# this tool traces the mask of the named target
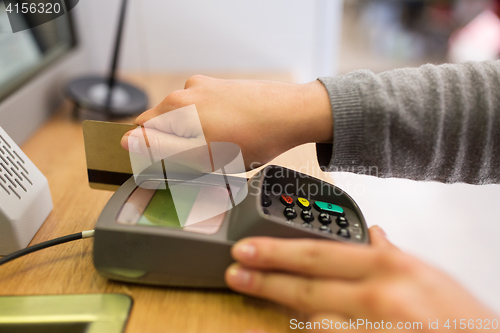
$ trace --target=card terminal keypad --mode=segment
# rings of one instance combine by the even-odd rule
[[[262,206],[266,208],[266,214],[277,217],[292,227],[308,229],[312,232],[341,237],[346,239],[359,240],[363,239],[363,231],[355,213],[349,209],[336,204],[332,202],[299,196],[280,194],[264,194],[262,196]]]

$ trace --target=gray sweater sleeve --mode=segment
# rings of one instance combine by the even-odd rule
[[[400,69],[378,74],[365,70],[357,71],[343,76],[318,79],[325,85],[330,97],[334,122],[334,144],[317,144],[317,155],[321,166],[331,171],[346,171],[384,177],[395,177],[419,180],[430,180],[448,183],[461,182],[477,184],[500,183],[500,61],[479,63],[469,63],[457,65],[426,65],[419,68]]]

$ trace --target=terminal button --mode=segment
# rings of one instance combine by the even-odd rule
[[[314,217],[310,210],[303,210],[301,214],[301,218],[307,223],[308,223],[314,220]]]
[[[287,207],[286,209],[285,207],[284,213],[285,217],[289,220],[291,220],[297,217],[297,213],[296,213],[295,209],[291,208],[292,207]]]
[[[322,232],[328,233],[332,233],[332,232],[329,226],[327,225],[323,225],[321,226],[320,226],[319,230]]]
[[[265,194],[263,194],[261,199],[261,203],[263,207],[269,207],[272,203],[272,202],[269,196]]]
[[[325,213],[320,213],[320,215],[318,217],[319,222],[323,225],[327,225],[331,224],[331,219],[329,214]]]
[[[340,217],[337,217],[336,221],[337,225],[341,227],[341,228],[345,228],[345,227],[349,226],[349,224],[346,218],[342,216],[338,216]]]
[[[285,206],[289,207],[293,207],[294,203],[293,200],[294,202],[293,198],[287,195],[281,195],[280,200]]]
[[[329,203],[319,201],[315,201],[314,206],[319,212],[323,212],[338,215],[344,215],[344,211],[343,208],[337,205]]]
[[[350,235],[348,230],[343,228],[341,228],[338,232],[337,234],[342,237],[346,238],[350,238]]]
[[[354,234],[362,234],[362,229],[353,227],[349,229],[351,230],[350,231]]]
[[[307,199],[299,197],[297,200],[297,203],[299,207],[305,210],[309,210],[311,205],[310,206],[310,202]]]

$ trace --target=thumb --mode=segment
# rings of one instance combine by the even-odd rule
[[[160,161],[164,161],[162,172],[173,172],[173,170],[169,170],[169,166],[173,166],[176,173],[178,170],[178,166],[185,166],[197,171],[204,172],[213,172],[207,143],[201,138],[186,138],[154,129],[138,127],[138,128],[127,133],[122,139],[122,146],[130,152],[130,157],[134,173],[137,174],[136,169],[142,171],[145,163],[147,164]]]
[[[377,226],[372,226],[369,230],[371,242],[373,246],[378,247],[387,247],[396,248],[396,246],[391,243],[387,238],[385,231],[379,226],[375,225]]]

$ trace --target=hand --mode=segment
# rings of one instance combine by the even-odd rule
[[[333,123],[329,98],[325,88],[319,81],[301,85],[266,81],[236,80],[225,80],[193,75],[186,83],[185,89],[172,92],[157,106],[145,112],[136,119],[136,124],[142,125],[154,118],[174,110],[194,104],[197,110],[205,138],[209,142],[228,142],[236,144],[241,148],[246,169],[254,168],[267,162],[282,153],[298,145],[309,142],[332,142]],[[186,138],[189,132],[182,128],[177,134],[175,124],[166,124],[162,127],[173,129],[175,135]],[[122,146],[128,150],[128,133],[122,140]]]
[[[476,326],[476,319],[494,319],[498,317],[470,295],[466,290],[445,274],[411,256],[400,251],[387,240],[382,229],[378,227],[370,228],[371,246],[362,246],[329,241],[277,239],[260,237],[245,239],[237,243],[232,249],[232,255],[237,262],[226,270],[226,282],[233,289],[239,292],[271,300],[312,315],[311,321],[320,322],[324,319],[341,322],[362,319],[373,322],[391,322],[393,331],[398,322],[407,323],[422,322],[422,331],[429,331],[429,319],[433,322],[439,320],[439,330],[450,332],[443,326],[449,318],[453,329],[452,320],[473,319]]]

